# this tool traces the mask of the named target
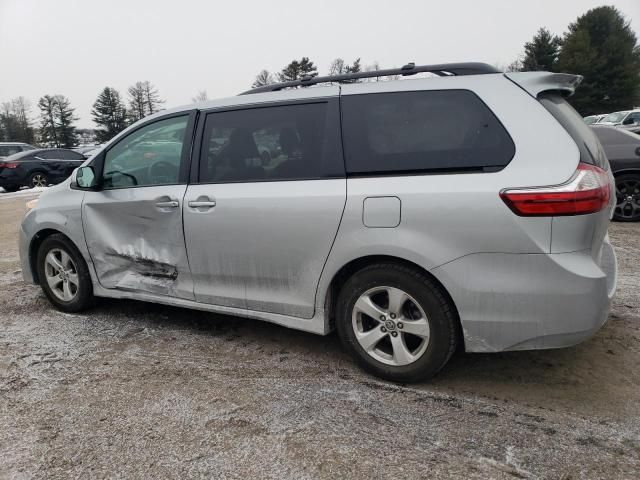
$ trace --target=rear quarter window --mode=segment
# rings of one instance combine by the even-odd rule
[[[444,170],[494,171],[504,168],[514,156],[515,148],[513,141],[503,126],[486,104],[473,92],[466,90],[441,90],[435,91],[402,92],[342,96],[343,137],[347,174],[396,174]]]
[[[572,138],[578,147],[580,152],[580,161],[586,163],[592,164],[604,169],[608,169],[608,163],[603,149],[598,139],[592,130],[583,120],[577,111],[559,94],[550,92],[546,92],[539,95],[538,99],[545,108],[562,126]]]

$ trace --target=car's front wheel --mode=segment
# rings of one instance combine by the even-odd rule
[[[422,380],[433,376],[443,367],[455,350],[458,339],[458,321],[455,310],[448,299],[431,278],[416,269],[393,263],[383,263],[369,266],[355,273],[344,285],[339,295],[336,314],[337,330],[343,344],[363,368],[376,375],[392,381],[407,382]]]
[[[20,189],[20,185],[17,185],[14,184],[10,185],[6,185],[3,187],[2,187],[5,191],[6,192],[15,192]]]
[[[630,173],[632,174],[624,174],[620,175],[615,178],[616,194],[616,205],[613,216],[614,220],[627,222],[640,221],[640,174]]]
[[[45,294],[54,305],[61,310],[69,312],[77,312],[88,308],[94,300],[92,283],[88,268],[81,254],[69,239],[60,233],[48,237],[43,241],[38,251],[37,260],[37,266],[39,282]]]

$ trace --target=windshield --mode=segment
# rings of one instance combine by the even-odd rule
[[[600,122],[620,123],[624,117],[628,114],[628,111],[624,111],[620,112],[617,112],[611,113],[605,116]]]

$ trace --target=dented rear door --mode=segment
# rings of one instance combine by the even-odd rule
[[[182,202],[186,191],[187,165],[190,153],[194,114],[182,114],[154,120],[134,130],[110,147],[96,163],[102,186],[100,191],[88,191],[83,198],[82,217],[86,240],[99,282],[105,288],[193,299],[193,289],[184,240],[182,221]]]

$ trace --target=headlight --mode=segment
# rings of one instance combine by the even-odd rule
[[[26,205],[27,211],[29,211],[36,207],[37,203],[38,203],[39,199],[36,198],[27,202]]]

